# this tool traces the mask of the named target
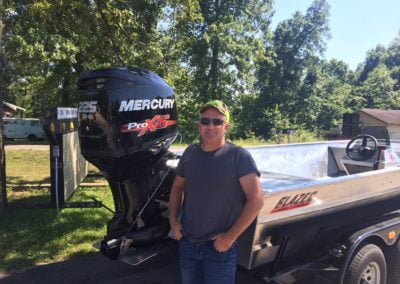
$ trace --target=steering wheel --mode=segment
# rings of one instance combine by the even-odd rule
[[[376,153],[378,149],[378,145],[377,141],[373,136],[367,135],[361,135],[354,138],[347,144],[346,149],[346,153],[349,158],[356,161],[364,161],[370,159]]]

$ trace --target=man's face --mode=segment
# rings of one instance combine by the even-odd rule
[[[220,143],[224,138],[225,134],[228,129],[228,125],[225,121],[225,117],[219,112],[215,109],[214,108],[210,108],[206,110],[201,114],[200,119],[203,118],[208,118],[211,120],[208,125],[203,125],[203,124],[199,122],[198,125],[199,131],[202,139],[202,143]],[[224,121],[221,125],[214,125],[213,121],[212,120],[214,119],[219,119]]]

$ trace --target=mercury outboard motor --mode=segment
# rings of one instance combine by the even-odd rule
[[[177,122],[176,105],[173,91],[169,85],[154,73],[144,69],[136,68],[111,68],[85,72],[79,77],[78,88],[80,93],[79,112],[79,133],[81,152],[86,159],[104,172],[111,188],[115,206],[115,212],[107,227],[107,233],[102,242],[101,250],[107,256],[116,260],[127,248],[153,242],[164,237],[168,232],[167,205],[170,188],[174,177],[174,171],[167,163],[174,155],[167,150],[177,136]]]

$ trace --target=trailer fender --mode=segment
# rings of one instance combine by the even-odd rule
[[[346,255],[340,270],[339,283],[342,284],[344,280],[345,272],[355,252],[359,247],[361,245],[368,243],[368,239],[370,239],[372,244],[377,238],[388,246],[391,246],[396,243],[400,233],[400,214],[396,213],[394,217],[362,229],[354,233],[346,240],[345,245],[347,249]]]

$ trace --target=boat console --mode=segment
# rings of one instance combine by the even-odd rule
[[[346,154],[340,159],[340,163],[347,175],[354,173],[358,173],[373,170],[390,168],[391,167],[398,167],[400,160],[398,156],[391,146],[388,132],[385,127],[373,126],[363,128],[363,134],[356,137],[349,141],[346,147]]]

